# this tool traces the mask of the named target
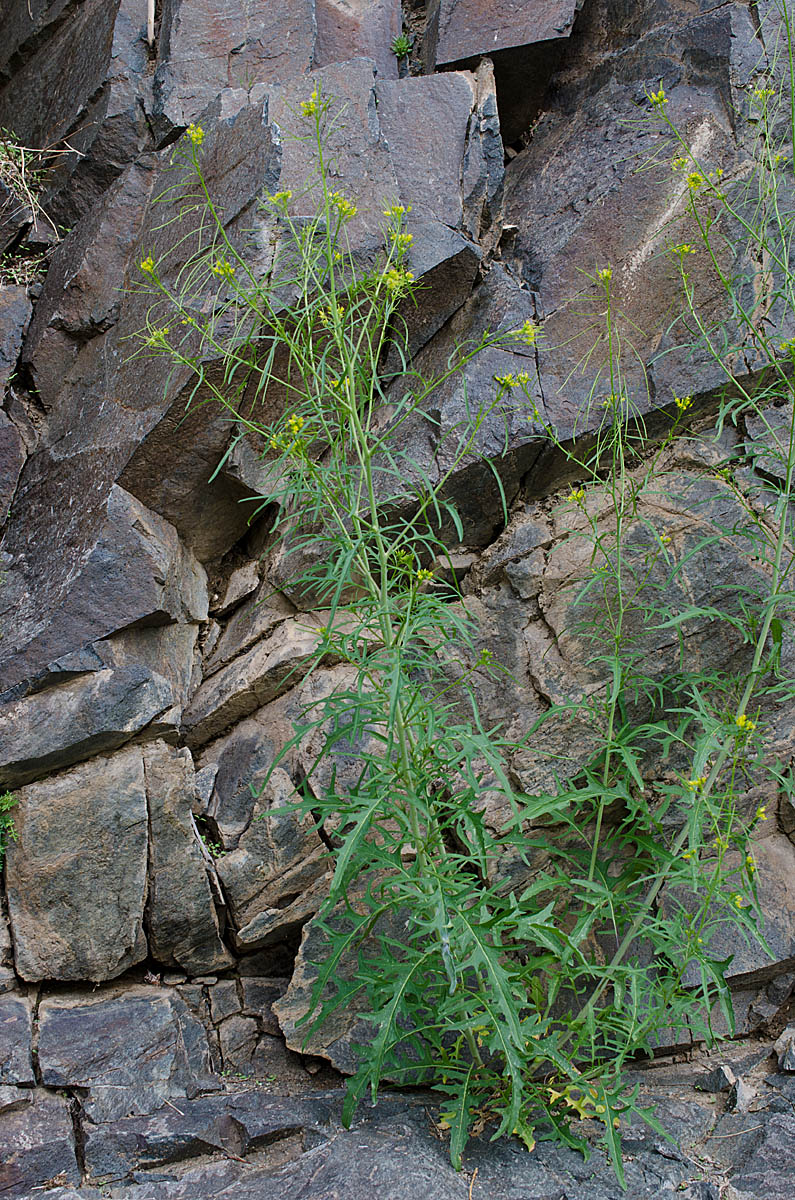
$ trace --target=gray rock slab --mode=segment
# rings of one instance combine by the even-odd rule
[[[256,950],[295,932],[317,908],[322,898],[317,889],[330,870],[328,851],[314,828],[312,818],[288,811],[278,812],[296,799],[291,780],[284,770],[276,768],[265,791],[255,807],[251,823],[241,837],[236,849],[218,859],[217,869],[229,906],[238,950]]]
[[[24,439],[15,423],[0,409],[0,520],[4,521],[9,510],[26,457],[26,448]]]
[[[149,808],[150,838],[149,892],[147,924],[151,953],[161,963],[182,968],[193,975],[224,969],[232,965],[233,959],[221,940],[218,920],[205,862],[192,817],[194,790],[193,764],[189,751],[174,749],[161,741],[143,749],[143,758]]]
[[[318,629],[322,622],[319,616],[311,613],[283,621],[267,636],[248,651],[214,673],[200,686],[184,714],[185,736],[190,746],[196,747],[226,731],[232,724],[273,700],[289,688],[295,686],[309,667],[320,637]]]
[[[580,6],[577,0],[541,0],[531,6],[521,0],[438,0],[430,6],[437,22],[435,61],[440,66],[503,50],[566,37],[570,34],[575,16]]]
[[[5,688],[34,686],[51,678],[50,664],[100,638],[136,623],[158,625],[182,618],[200,620],[207,616],[206,576],[204,570],[180,542],[174,528],[117,485],[112,487],[95,506],[56,506],[63,515],[57,554],[54,545],[37,543],[33,532],[16,554],[13,535],[5,542],[10,556],[1,600],[4,635],[0,648],[0,664]],[[73,535],[79,543],[84,533],[88,543],[71,562],[75,573],[68,587],[63,572]]]
[[[0,1194],[9,1197],[31,1197],[50,1194],[47,1187],[72,1184],[79,1187],[81,1176],[76,1157],[73,1127],[67,1098],[38,1090],[29,1094],[32,1101],[16,1111],[0,1113]]]
[[[17,971],[24,979],[101,980],[115,977],[147,956],[143,925],[147,861],[147,810],[141,749],[129,748],[109,758],[100,758],[19,790],[14,816],[17,838],[7,849],[6,884]]]
[[[0,287],[0,395],[15,368],[22,341],[31,313],[32,305],[25,286],[14,285]]]
[[[178,625],[124,635],[125,648],[99,643],[96,649],[106,665],[56,685],[0,707],[0,786],[16,787],[94,754],[108,754],[155,721],[161,732],[177,727],[190,680],[197,633],[196,625]],[[159,651],[161,658],[151,668],[144,660],[148,649]]]
[[[315,16],[317,28],[313,65],[317,67],[358,57],[369,57],[375,64],[379,78],[389,79],[397,76],[397,60],[391,49],[391,42],[401,33],[402,19],[400,0],[315,0]]]
[[[31,1003],[20,995],[4,994],[0,996],[0,1084],[32,1084],[35,1080],[31,1053],[32,1039],[32,1012]]]
[[[313,0],[257,0],[245,6],[226,0],[201,0],[197,3],[184,0],[168,0],[164,6],[157,68],[155,76],[153,118],[161,136],[174,127],[184,127],[204,110],[224,88],[249,88],[258,83],[288,79],[306,73],[312,65],[317,30]]]
[[[151,1116],[133,1117],[106,1124],[88,1125],[86,1129],[85,1158],[89,1181],[117,1182],[130,1177],[134,1172],[150,1170],[195,1157],[225,1152],[239,1159],[253,1151],[278,1139],[309,1129],[323,1128],[329,1122],[330,1110],[326,1102],[272,1097],[259,1091],[234,1093],[181,1101],[177,1108],[165,1106]]]
[[[43,1084],[52,1087],[75,1087],[89,1089],[83,1105],[89,1119],[95,1123],[154,1112],[167,1100],[196,1096],[203,1089],[218,1087],[209,1070],[209,1051],[205,1031],[174,989],[162,989],[152,986],[134,986],[98,994],[62,993],[44,998],[39,1009],[40,1032],[39,1055]]]

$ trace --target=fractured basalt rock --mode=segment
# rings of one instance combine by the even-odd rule
[[[206,1032],[174,990],[142,986],[92,993],[61,993],[43,998],[39,1011],[39,1059],[43,1083],[50,1087],[74,1086],[89,1090],[84,1102],[85,1112],[94,1123],[154,1112],[167,1100],[195,1096],[200,1090],[218,1087],[210,1072]]]
[[[217,914],[207,868],[191,813],[194,790],[193,766],[189,751],[173,749],[161,741],[142,750],[149,807],[150,847],[148,918],[147,924],[151,954],[159,961],[167,965],[180,967],[194,975],[222,970],[232,965],[233,960],[221,941]]]
[[[108,758],[100,758],[19,790],[13,817],[17,836],[7,849],[6,884],[17,971],[25,980],[110,980],[146,957],[147,950],[143,927],[147,861],[147,809],[141,749],[131,747]]]

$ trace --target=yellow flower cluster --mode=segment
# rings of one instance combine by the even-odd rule
[[[218,258],[211,268],[212,273],[221,278],[232,279],[235,274],[235,269],[229,261],[225,258]]]
[[[696,253],[696,251],[693,245],[689,243],[683,243],[681,244],[676,244],[669,247],[671,253],[681,258]]]
[[[394,293],[398,293],[407,289],[414,280],[414,274],[410,271],[400,268],[391,267],[387,270],[383,276],[385,285],[388,291]]]
[[[302,101],[300,105],[302,116],[306,118],[313,116],[319,111],[321,106],[319,89],[316,87],[311,94],[309,100]]]
[[[169,333],[169,326],[153,329],[147,338],[145,344],[150,347],[157,348],[167,348],[167,337]]]
[[[612,277],[612,266],[607,266],[597,271],[597,277],[601,282],[606,283],[610,281]]]
[[[506,389],[511,389],[524,386],[529,383],[529,374],[525,370],[515,375],[511,372],[503,376],[494,375],[494,379],[497,384]]]
[[[408,232],[400,232],[395,230],[390,232],[390,236],[395,245],[400,249],[407,249],[413,241],[413,235]]]
[[[734,893],[731,897],[731,901],[739,910],[747,906],[747,902],[744,898],[740,893]]]
[[[747,733],[752,733],[756,728],[756,723],[749,719],[746,714],[742,714],[735,718],[735,725],[740,732]]]
[[[190,123],[187,128],[187,133],[193,146],[200,146],[204,139],[204,131],[202,127],[194,124],[195,123]]]
[[[286,422],[287,430],[294,439],[299,435],[305,423],[303,418],[292,413],[287,419]]]
[[[431,580],[433,577],[433,571],[428,569],[423,568],[418,570],[415,575],[416,582],[419,584]]]
[[[383,215],[388,218],[396,220],[400,220],[404,215],[411,211],[411,204],[405,206],[402,204],[397,203],[392,205],[391,205],[389,209],[383,210]]]
[[[521,341],[530,348],[536,344],[539,328],[537,324],[528,318],[521,327],[512,332],[511,336]]]
[[[677,409],[683,413],[692,407],[693,403],[692,396],[688,396],[682,397],[674,396],[674,402]]]
[[[331,203],[337,210],[342,220],[348,220],[357,214],[357,208],[355,204],[346,198],[343,193],[337,191],[330,193],[329,199]]]
[[[151,256],[148,256],[140,262],[140,270],[147,274],[153,274],[155,270],[155,262]]]
[[[669,103],[669,101],[662,86],[660,86],[659,91],[648,93],[648,98],[653,105],[659,108],[661,108]]]
[[[700,791],[704,786],[706,782],[706,776],[700,776],[687,781],[687,786],[692,792]]]
[[[766,811],[766,806],[763,805],[758,807],[756,811],[755,816],[758,821],[766,820],[767,816]]]
[[[579,505],[584,501],[585,496],[585,492],[584,488],[580,487],[578,488],[572,488],[566,498],[567,501]]]
[[[273,204],[280,207],[286,207],[287,203],[291,200],[293,194],[291,190],[286,189],[267,196],[268,200]]]

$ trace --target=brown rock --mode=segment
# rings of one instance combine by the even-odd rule
[[[369,58],[374,62],[379,78],[389,79],[397,76],[397,59],[390,49],[392,41],[401,33],[402,18],[400,0],[315,0],[317,35],[313,64],[315,68],[359,57]]]
[[[258,0],[244,7],[228,0],[202,0],[198,3],[185,0],[168,0],[164,6],[155,85],[154,119],[159,132],[166,133],[171,126],[184,127],[206,108],[225,87],[250,89],[257,83],[288,79],[306,73],[312,64],[316,32],[313,0]]]
[[[49,1187],[61,1184],[81,1184],[81,1174],[77,1162],[72,1121],[67,1098],[38,1089],[28,1093],[31,1102],[2,1116],[3,1155],[0,1161],[0,1193],[9,1198],[43,1195]]]
[[[104,990],[98,994],[62,993],[44,998],[39,1009],[40,1032],[39,1055],[43,1083],[50,1087],[78,1087],[89,1090],[83,1106],[91,1121],[98,1122],[154,1112],[168,1099],[196,1095],[200,1089],[218,1087],[209,1070],[209,1053],[205,1030],[189,1011],[175,990],[152,987],[128,987]]]
[[[16,366],[18,355],[30,316],[32,306],[25,287],[21,286],[1,286],[0,291],[0,396]]]
[[[150,846],[148,928],[151,954],[159,961],[169,966],[178,966],[194,975],[230,967],[233,960],[221,941],[218,921],[205,863],[191,813],[194,790],[193,766],[189,751],[173,749],[161,741],[144,748],[143,760],[149,806]]]
[[[267,788],[256,805],[251,825],[241,836],[237,849],[219,858],[217,867],[235,927],[235,941],[239,950],[251,951],[278,941],[299,928],[318,907],[329,867],[328,851],[314,829],[311,817],[288,811],[269,813],[284,807],[297,799],[286,771],[277,768],[272,774]]]
[[[523,0],[437,0],[432,6],[432,23],[436,23],[437,35],[435,61],[437,65],[445,65],[502,50],[567,37],[580,4],[575,0],[542,0],[530,6]]]
[[[30,1002],[18,995],[5,994],[0,996],[0,1084],[18,1084],[29,1085],[35,1082],[31,1052],[32,1040],[32,1015]]]
[[[147,856],[147,812],[141,751],[133,747],[108,758],[101,758],[20,790],[13,815],[18,839],[8,847],[6,866],[7,892],[17,971],[24,979],[103,980],[117,976],[147,955],[143,926]]]
[[[295,686],[309,667],[319,640],[318,628],[321,620],[313,614],[285,620],[267,637],[246,653],[212,675],[200,687],[185,713],[184,724],[189,745],[196,746],[221,733],[233,723],[274,699],[290,687]]]

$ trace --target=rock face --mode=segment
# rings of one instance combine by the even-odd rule
[[[609,267],[617,334],[631,348],[622,382],[652,443],[664,438],[682,396],[692,400],[682,432],[656,462],[654,484],[622,534],[631,554],[653,527],[663,548],[649,572],[670,603],[694,609],[677,633],[636,628],[638,661],[661,688],[677,661],[744,677],[751,665],[738,602],[732,628],[709,615],[765,576],[755,545],[738,535],[749,509],[774,525],[765,482],[783,478],[793,409],[783,394],[713,439],[720,370],[675,319],[681,282],[670,244],[690,242],[687,175],[670,169],[675,149],[651,122],[651,92],[665,88],[667,114],[716,178],[741,182],[756,120],[745,87],[775,73],[776,11],[769,5],[563,0],[163,0],[151,32],[140,0],[33,0],[6,6],[0,50],[0,126],[27,147],[38,207],[13,189],[0,164],[0,305],[0,794],[14,792],[0,901],[0,1194],[22,1199],[97,1200],[109,1185],[131,1200],[406,1196],[618,1200],[609,1166],[541,1142],[531,1155],[510,1141],[475,1140],[464,1178],[450,1169],[432,1097],[395,1096],[342,1132],[337,1071],[350,1072],[370,1031],[355,1012],[339,1010],[307,1041],[305,1017],[324,948],[318,913],[327,895],[339,816],[320,826],[292,803],[354,785],[364,740],[315,770],[316,737],[294,738],[301,715],[352,679],[346,661],[311,662],[329,615],[294,581],[302,555],[273,533],[279,483],[269,450],[213,403],[207,384],[227,386],[223,361],[207,348],[199,392],[189,369],[141,348],[140,331],[160,325],[140,264],[152,254],[167,288],[178,289],[205,234],[175,195],[188,124],[201,124],[204,172],[228,239],[267,278],[282,237],[261,198],[288,189],[299,223],[312,212],[313,149],[299,133],[301,104],[316,89],[341,103],[327,152],[334,184],[358,205],[347,231],[358,262],[371,263],[382,244],[385,206],[411,204],[409,265],[421,288],[403,315],[412,368],[442,374],[457,347],[485,333],[539,326],[539,341],[490,350],[441,385],[428,409],[401,427],[407,483],[448,477],[463,420],[482,405],[476,438],[447,480],[439,528],[451,554],[436,576],[462,584],[458,603],[477,623],[476,647],[506,669],[495,680],[473,660],[465,665],[485,719],[515,741],[506,764],[516,788],[538,793],[579,772],[593,751],[593,731],[564,710],[606,682],[591,654],[581,583],[592,564],[588,528],[601,537],[610,524],[610,489],[594,485],[577,501],[575,471],[552,440],[596,439],[604,416],[605,346],[593,332]],[[759,712],[783,786],[743,791],[738,815],[752,827],[754,883],[766,923],[766,948],[719,924],[713,945],[725,960],[737,1033],[759,1041],[657,1071],[637,1081],[683,1149],[662,1149],[655,1133],[624,1129],[630,1197],[790,1197],[795,1067],[795,807],[787,784],[794,725],[790,702]],[[733,360],[749,392],[760,383],[759,327],[795,337],[777,296],[768,297],[757,325],[732,324],[713,270],[747,271],[749,295],[766,296],[766,265],[740,261],[724,243],[686,260],[702,322],[726,321]],[[641,763],[645,785],[656,793],[682,774],[674,750]],[[530,866],[508,859],[488,865],[496,886],[525,887]],[[483,795],[483,822],[498,830],[510,816],[497,795]],[[773,630],[784,675],[795,659],[792,630]],[[263,419],[290,411],[287,386],[269,389]],[[706,1079],[727,1081],[716,1104],[694,1089]],[[495,376],[524,379],[495,402]],[[398,60],[391,43],[405,31],[413,48]],[[196,303],[207,312],[217,299],[210,285]],[[43,252],[38,283],[21,284]],[[659,911],[681,898],[664,888]],[[647,719],[642,697],[630,717]]]

